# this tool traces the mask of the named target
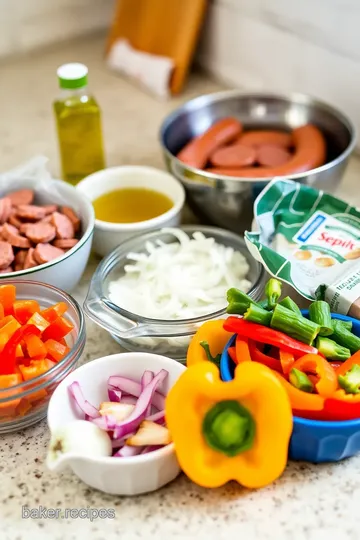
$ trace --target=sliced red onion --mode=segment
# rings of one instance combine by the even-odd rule
[[[153,372],[149,370],[145,370],[143,374],[141,380],[140,385],[141,383],[141,391],[143,391],[148,384],[153,380],[154,376],[154,372]],[[151,402],[146,412],[146,416],[151,414]]]
[[[162,369],[157,374],[141,393],[133,411],[127,419],[117,425],[114,430],[114,439],[118,439],[137,429],[141,422],[145,419],[147,410],[152,401],[157,387],[164,381],[168,374],[166,370]]]
[[[146,454],[164,447],[163,445],[148,445],[150,446],[145,446],[141,452],[141,454]]]
[[[124,393],[129,394],[136,397],[139,397],[141,393],[141,384],[131,379],[125,377],[119,376],[111,376],[108,380],[108,385],[117,389]],[[158,392],[154,392],[152,399],[152,404],[156,409],[160,410],[164,409],[165,405],[165,396]]]
[[[136,405],[138,399],[136,397],[127,395],[127,396],[122,397],[121,402],[121,403],[126,404]]]
[[[80,385],[77,381],[74,381],[68,388],[71,397],[86,416],[87,415],[91,420],[100,416],[99,410],[91,404],[84,398]]]
[[[120,402],[121,400],[122,395],[121,391],[114,388],[108,387],[108,395],[109,401],[114,402]]]
[[[139,447],[123,446],[122,448],[118,450],[114,455],[113,453],[113,457],[130,457],[138,455],[142,452],[143,447]]]
[[[148,421],[151,421],[161,425],[165,423],[165,411],[163,410],[161,411],[159,411],[151,415],[146,417],[147,422]]]
[[[106,431],[112,431],[116,429],[117,425],[117,421],[115,417],[111,415],[105,415],[95,418],[90,418],[90,421],[97,425],[100,429],[102,429]]]

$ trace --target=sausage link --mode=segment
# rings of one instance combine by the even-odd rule
[[[259,165],[266,167],[274,167],[282,165],[288,162],[292,157],[290,153],[285,149],[275,145],[264,145],[257,148],[256,156],[256,160]]]
[[[295,148],[295,152],[291,159],[285,164],[275,167],[260,167],[238,168],[208,168],[207,171],[214,174],[227,176],[247,178],[272,178],[276,176],[285,176],[309,171],[318,167],[325,163],[326,155],[326,145],[324,137],[320,130],[314,125],[309,124],[293,130],[293,136]]]
[[[239,142],[244,145],[249,146],[256,147],[269,144],[277,146],[284,148],[290,148],[293,144],[293,138],[291,134],[285,132],[273,130],[252,130],[244,132],[239,138]]]
[[[240,142],[231,145],[220,148],[213,153],[210,158],[212,165],[219,167],[239,167],[250,166],[255,163],[256,155],[255,149],[249,146],[242,145]]]
[[[56,231],[54,226],[50,224],[43,223],[28,224],[25,231],[25,234],[29,240],[31,240],[34,244],[41,243],[46,243],[50,242],[54,239],[56,235]]]
[[[224,145],[229,143],[239,136],[242,131],[242,124],[235,118],[225,118],[218,121],[214,124],[203,134],[193,139],[178,153],[177,158],[188,165],[195,168],[203,168],[207,163],[209,158],[214,151]]]

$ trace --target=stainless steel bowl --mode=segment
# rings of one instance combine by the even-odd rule
[[[325,103],[303,94],[295,94],[288,96],[260,93],[247,94],[237,91],[227,91],[199,97],[190,101],[167,117],[161,128],[160,139],[167,167],[184,185],[187,191],[189,203],[198,215],[207,222],[238,232],[242,232],[251,226],[254,199],[270,179],[237,178],[216,175],[187,166],[175,157],[178,152],[192,137],[200,135],[219,119],[228,116],[238,117],[246,129],[276,128],[290,130],[310,122],[318,126],[324,134],[327,144],[327,159],[325,165],[305,173],[289,175],[288,178],[331,192],[338,186],[344,173],[349,157],[354,149],[356,141],[356,132],[353,123],[341,112]]]

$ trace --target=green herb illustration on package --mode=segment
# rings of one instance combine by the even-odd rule
[[[360,317],[360,210],[331,195],[302,184],[288,180],[279,180],[275,179],[266,186],[257,198],[254,205],[254,213],[259,232],[245,232],[245,239],[248,247],[254,258],[260,261],[269,273],[293,286],[301,295],[310,300],[320,295],[329,302],[332,311]]]

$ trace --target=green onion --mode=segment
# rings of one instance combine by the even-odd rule
[[[301,315],[301,311],[300,309],[294,301],[288,296],[282,300],[278,303],[282,306],[290,310],[299,315]]]
[[[338,344],[331,339],[323,337],[318,337],[316,341],[316,346],[319,352],[325,356],[328,360],[339,361],[344,361],[348,359],[351,355],[351,354],[349,349]]]
[[[333,332],[332,321],[331,316],[330,307],[328,303],[324,301],[316,301],[309,305],[309,316],[310,320],[317,324],[321,327],[319,334],[321,336],[330,336]]]
[[[256,323],[261,324],[265,326],[269,326],[271,321],[272,316],[272,312],[267,311],[264,309],[254,304],[251,304],[248,309],[244,315],[244,319]]]
[[[341,321],[334,319],[332,325],[333,323],[333,330],[332,339],[337,343],[351,350],[352,355],[360,349],[360,338],[356,336],[346,328],[342,323],[344,321]]]
[[[265,287],[265,293],[267,298],[268,304],[268,306],[272,308],[274,307],[281,296],[282,285],[281,282],[274,278],[271,278],[267,283]]]
[[[292,385],[298,389],[303,391],[305,392],[312,393],[314,390],[314,386],[312,382],[308,377],[306,374],[295,368],[292,368],[289,374],[289,380]]]
[[[227,313],[232,314],[236,314],[243,315],[250,306],[252,304],[256,304],[256,302],[249,296],[245,293],[238,289],[234,288],[230,288],[227,292],[227,298],[228,304],[227,309]]]
[[[349,371],[348,371],[343,375],[338,375],[338,382],[340,387],[344,389],[347,394],[360,394],[360,367],[358,364],[354,364]]]
[[[312,344],[319,332],[320,326],[309,320],[278,304],[274,309],[270,325],[273,328],[281,331],[293,338],[307,344]]]

